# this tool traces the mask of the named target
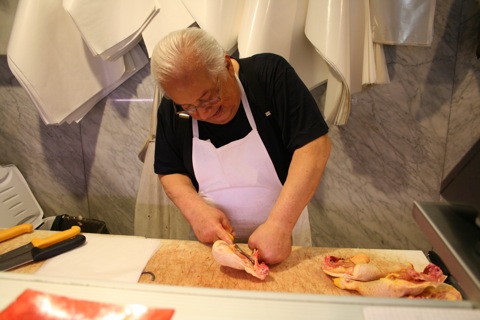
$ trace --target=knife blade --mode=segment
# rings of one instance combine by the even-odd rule
[[[22,224],[7,229],[5,230],[0,231],[0,242],[2,242],[20,235],[25,233],[29,233],[33,231],[33,225],[31,224]]]
[[[25,245],[12,250],[0,255],[0,262],[3,262],[9,260],[14,257],[29,252],[34,248],[45,248],[52,245],[73,237],[74,236],[80,233],[81,229],[77,226],[74,226],[69,229],[61,232],[55,233],[55,234],[45,238],[35,238],[29,243]]]
[[[240,254],[241,254],[247,258],[254,266],[255,264],[255,263],[253,259],[252,259],[250,255],[249,255],[240,248],[234,241],[234,236],[231,234],[229,234],[229,236],[236,250],[238,250]]]
[[[31,262],[36,262],[45,260],[61,254],[76,248],[80,246],[85,243],[86,239],[84,235],[76,235],[74,237],[49,246],[45,248],[41,248],[35,247],[31,249],[31,251],[15,256],[9,260],[0,262],[0,271],[6,271],[25,264]]]

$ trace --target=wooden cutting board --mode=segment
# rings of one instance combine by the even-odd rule
[[[162,245],[146,266],[144,270],[152,273],[155,279],[149,274],[143,274],[138,282],[185,286],[216,288],[280,292],[307,293],[335,295],[358,295],[355,293],[339,289],[333,285],[331,278],[324,274],[321,268],[321,261],[325,255],[333,255],[341,257],[348,257],[363,252],[369,255],[372,261],[380,267],[400,263],[411,262],[417,271],[421,271],[429,263],[422,251],[401,250],[365,249],[333,248],[305,247],[294,247],[291,256],[285,261],[280,264],[270,267],[270,274],[264,281],[260,280],[243,271],[221,266],[214,259],[211,253],[211,247],[194,241],[162,240]],[[242,248],[249,252],[246,244],[239,244]]]

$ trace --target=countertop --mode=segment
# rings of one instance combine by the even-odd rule
[[[325,255],[332,255],[342,257],[348,257],[360,252],[367,253],[380,268],[393,264],[408,262],[412,263],[417,270],[421,271],[429,263],[422,251],[414,250],[359,249],[347,248],[293,247],[290,257],[282,263],[271,266],[269,276],[264,280],[260,280],[243,271],[221,266],[214,260],[210,246],[194,241],[162,239],[160,246],[147,263],[144,270],[150,273],[139,276],[139,283],[152,283],[156,284],[210,288],[299,293],[324,294],[346,296],[357,295],[356,292],[339,289],[333,285],[332,280],[321,271],[321,261]],[[51,231],[36,230],[32,233],[25,234],[10,240],[0,243],[0,254],[22,245],[28,243],[35,237],[46,237],[55,232]],[[45,262],[36,262],[19,267],[10,271],[17,273],[34,273]],[[118,236],[110,235],[95,235],[105,237],[113,242]],[[247,244],[238,244],[244,249],[248,252]]]
[[[42,276],[35,275],[35,271],[41,266],[42,262],[29,264],[6,272],[0,272],[0,285],[2,292],[0,299],[0,310],[4,308],[27,288],[53,293],[66,295],[72,298],[83,299],[114,303],[139,303],[154,307],[167,307],[176,309],[173,319],[244,319],[249,316],[260,317],[273,316],[277,319],[366,319],[363,315],[365,308],[399,306],[407,309],[414,308],[440,308],[454,311],[474,308],[468,301],[454,302],[423,300],[361,297],[344,290],[337,289],[320,269],[320,262],[324,255],[346,255],[361,251],[368,254],[377,261],[404,262],[406,258],[417,268],[422,269],[428,262],[422,251],[300,247],[294,247],[291,255],[285,262],[271,267],[270,276],[264,281],[259,280],[242,271],[220,266],[213,258],[210,247],[193,241],[173,240],[161,240],[161,245],[145,266],[145,271],[152,272],[155,276],[153,282],[150,274],[144,274],[139,279],[139,283],[121,283],[109,281],[93,281]],[[35,236],[45,237],[52,231],[37,231],[0,243],[0,254],[28,242]],[[104,235],[114,241],[115,235]]]

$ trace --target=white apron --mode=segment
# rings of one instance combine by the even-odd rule
[[[236,78],[241,91],[241,98],[249,123],[252,128],[251,132],[245,137],[217,148],[208,140],[199,139],[198,121],[192,118],[193,140],[192,158],[194,172],[199,185],[199,194],[209,203],[223,211],[229,219],[239,242],[247,242],[249,237],[258,226],[265,222],[278,197],[282,187],[272,162],[256,128],[255,122],[241,82]],[[305,207],[294,228],[292,235],[293,245],[304,246],[311,246],[311,234],[307,207]]]

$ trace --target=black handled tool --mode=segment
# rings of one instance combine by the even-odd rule
[[[74,237],[55,244],[42,249],[42,248],[35,247],[29,251],[24,253],[20,255],[15,256],[9,260],[0,262],[0,271],[8,270],[22,265],[31,262],[35,261],[36,262],[48,259],[66,252],[76,248],[84,244],[86,240],[85,235],[76,235]]]

